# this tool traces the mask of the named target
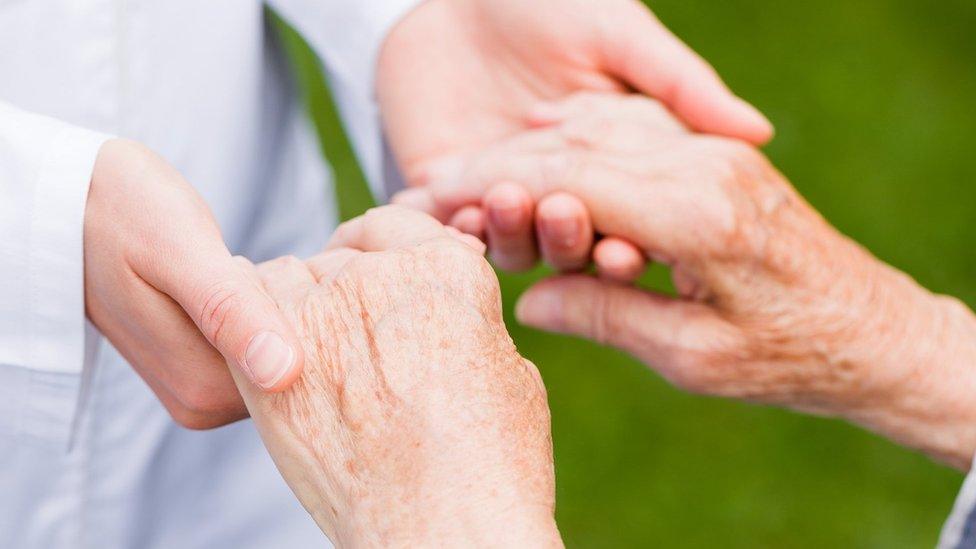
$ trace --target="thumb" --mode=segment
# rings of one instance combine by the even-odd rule
[[[587,275],[571,275],[546,279],[530,288],[519,300],[516,306],[516,316],[519,322],[543,330],[579,336],[626,351],[658,370],[667,378],[678,383],[689,374],[688,363],[716,349],[731,333],[730,326],[706,305],[672,298],[633,287],[605,281]]]
[[[608,41],[606,55],[610,70],[632,87],[661,101],[694,130],[706,133],[712,133],[745,140],[760,145],[770,140],[774,132],[771,123],[755,108],[732,93],[710,65],[666,28],[642,4],[634,7],[644,12],[623,22]]]
[[[279,391],[288,388],[300,375],[304,361],[302,348],[290,324],[250,270],[252,266],[247,261],[236,261],[221,243],[218,250],[173,262],[173,268],[167,273],[158,273],[152,284],[175,299],[194,322],[206,338],[223,356],[230,366],[240,369],[250,381],[265,391]]]

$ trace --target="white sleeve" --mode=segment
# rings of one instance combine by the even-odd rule
[[[383,198],[386,190],[397,184],[388,180],[399,177],[386,151],[382,134],[378,106],[375,99],[375,76],[381,46],[392,27],[422,0],[269,0],[269,4],[306,39],[325,65],[331,87],[351,141],[372,189],[378,197]]]
[[[34,435],[41,439],[62,439],[67,435],[76,406],[79,380],[86,358],[86,338],[92,338],[85,319],[83,276],[83,221],[88,189],[97,152],[108,136],[22,111],[0,101],[0,285],[0,383],[4,397],[0,412],[0,432]]]
[[[974,460],[973,465],[964,482],[957,497],[950,515],[943,527],[937,547],[941,549],[964,549],[976,547],[976,460]]]

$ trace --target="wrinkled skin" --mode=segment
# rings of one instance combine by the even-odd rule
[[[520,135],[483,154],[449,179],[429,185],[430,202],[449,210],[477,202],[484,190],[499,181],[517,181],[537,199],[557,191],[575,195],[587,206],[597,232],[628,239],[650,257],[672,266],[677,298],[583,276],[558,277],[541,283],[524,295],[517,310],[520,321],[545,329],[581,335],[628,350],[683,389],[786,406],[802,411],[843,416],[965,469],[976,447],[976,413],[970,397],[976,387],[970,365],[976,357],[976,330],[971,312],[955,300],[931,294],[832,228],[755,149],[741,142],[691,133],[660,105],[645,98],[584,94],[542,107],[538,116],[552,121],[547,127]]]
[[[307,358],[303,375],[291,390],[275,395],[263,394],[240,382],[249,410],[284,477],[323,530],[339,546],[520,545],[556,545],[560,542],[553,518],[554,478],[546,392],[535,366],[518,355],[502,321],[498,281],[480,254],[428,216],[394,207],[378,209],[340,227],[327,251],[305,262],[287,257],[258,266],[255,273],[298,331]]]

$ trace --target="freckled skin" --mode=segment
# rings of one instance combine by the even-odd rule
[[[439,236],[419,243],[386,251],[363,253],[346,262],[334,278],[317,282],[300,263],[262,265],[259,269],[279,307],[295,325],[307,354],[304,374],[291,390],[267,396],[245,390],[245,399],[271,453],[290,486],[328,536],[341,546],[516,545],[559,545],[554,522],[554,477],[546,393],[536,368],[517,353],[503,323],[497,279],[483,258],[451,237]]]
[[[572,193],[587,207],[596,231],[632,242],[648,256],[671,266],[679,300],[629,287],[603,285],[588,276],[560,277],[537,285],[553,307],[536,307],[536,327],[588,337],[626,349],[680,387],[697,392],[786,406],[805,412],[843,417],[961,468],[968,468],[976,447],[976,372],[976,318],[958,301],[930,293],[906,275],[880,261],[824,220],[758,150],[743,142],[690,132],[659,104],[645,97],[582,93],[551,105],[553,124],[514,137],[480,153],[453,180],[431,184],[429,202],[448,212],[478,199],[498,181],[518,182],[536,200],[553,193]]]

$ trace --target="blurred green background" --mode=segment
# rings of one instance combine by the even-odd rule
[[[780,410],[681,394],[635,361],[615,351],[522,328],[509,317],[509,326],[521,352],[540,366],[548,387],[552,409],[558,486],[558,521],[568,545],[582,547],[932,547],[963,476],[839,421],[804,417]],[[766,151],[805,196],[839,228],[928,287],[976,303],[976,257],[973,234],[976,195],[976,1],[830,0],[809,3],[756,0],[661,0],[650,3],[659,18],[718,68],[731,87],[769,115],[779,133]],[[345,217],[362,211],[371,203],[313,58],[294,34],[284,33],[327,154],[335,168]],[[508,315],[518,293],[545,271],[502,278]]]

